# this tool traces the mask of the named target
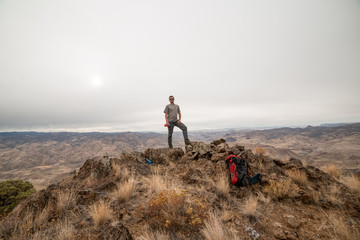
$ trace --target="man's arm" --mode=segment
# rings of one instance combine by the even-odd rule
[[[178,122],[180,125],[181,121],[181,112],[179,112],[179,118]]]
[[[166,125],[170,124],[169,123],[168,118],[168,114],[169,113],[165,112],[165,115]]]

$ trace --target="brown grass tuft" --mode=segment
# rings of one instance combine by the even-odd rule
[[[255,195],[250,195],[248,199],[245,202],[243,208],[243,214],[247,216],[251,216],[254,217],[255,215],[258,203],[258,197],[254,196]]]
[[[253,151],[255,152],[253,153],[260,155],[260,156],[264,156],[266,154],[266,150],[264,148],[260,147],[255,147]]]
[[[113,195],[118,201],[123,202],[123,201],[125,202],[129,201],[130,198],[133,192],[135,184],[135,179],[132,177],[130,178],[121,184],[120,185],[117,190],[114,191]]]
[[[326,198],[333,204],[337,205],[341,205],[343,202],[341,198],[340,197],[340,187],[336,185],[332,185],[330,188],[330,191],[328,192],[324,191],[326,192]]]
[[[331,214],[328,218],[331,225],[335,233],[339,238],[340,239],[344,240],[348,240],[359,239],[359,232],[356,228],[351,226],[352,225],[347,225],[347,220],[337,214]]]
[[[153,174],[149,179],[146,180],[149,182],[149,190],[156,193],[159,193],[167,189],[167,185],[165,181],[164,181],[162,176],[157,174]]]
[[[324,165],[323,170],[329,174],[333,177],[337,179],[339,179],[340,175],[341,175],[341,171],[340,171],[339,167],[334,164],[329,164],[325,166]]]
[[[116,180],[120,180],[121,176],[121,167],[118,163],[114,163],[112,167],[113,169],[114,175]]]
[[[75,235],[75,230],[73,226],[68,219],[63,220],[65,221],[59,223],[57,226],[57,240],[70,240],[74,239]]]
[[[264,170],[264,163],[259,161],[257,163],[258,172],[259,170],[260,172]]]
[[[122,179],[123,181],[129,179],[131,176],[131,172],[126,168],[121,171]]]
[[[354,174],[345,177],[340,181],[348,187],[354,192],[358,194],[360,194],[360,179],[356,176]]]
[[[304,159],[302,159],[301,162],[303,166],[303,167],[307,167],[308,165],[307,161]]]
[[[24,239],[32,234],[32,230],[36,224],[34,221],[34,217],[32,212],[28,211],[27,211],[24,218],[22,219],[16,219],[13,225],[14,226],[16,226],[11,234],[12,238],[9,235],[9,239]]]
[[[158,165],[150,165],[151,171],[153,175],[162,175],[160,174],[165,172],[165,171],[163,167],[164,166]]]
[[[281,200],[286,198],[287,197],[293,197],[297,195],[299,190],[299,187],[289,179],[287,180],[278,180],[280,181],[269,180],[269,185],[265,186],[264,191],[268,193],[268,194],[272,199]]]
[[[87,187],[91,187],[90,188],[95,186],[97,182],[96,182],[94,174],[93,173],[89,176],[88,176],[85,182],[85,186]]]
[[[320,195],[317,191],[313,190],[311,190],[310,195],[314,203],[318,203],[320,199],[321,196]]]
[[[96,227],[98,227],[102,225],[112,218],[112,211],[110,207],[109,203],[105,202],[102,200],[92,205],[89,212],[90,215],[93,219]]]
[[[223,172],[216,176],[215,187],[216,189],[222,196],[227,197],[229,196],[230,186],[228,176],[228,174],[224,172]]]
[[[269,204],[271,200],[271,198],[269,196],[265,197],[263,193],[259,191],[257,191],[258,200],[263,203],[265,204]]]
[[[65,191],[59,191],[58,193],[58,197],[57,206],[58,212],[62,213],[67,209],[71,207],[75,204],[76,197],[76,193],[73,191],[67,190],[63,190]]]
[[[227,238],[223,229],[223,227],[221,224],[221,222],[218,215],[210,212],[208,220],[205,221],[205,225],[201,231],[206,240],[223,240],[227,239]]]
[[[128,169],[126,168],[121,168],[121,164],[120,166],[119,163],[113,163],[112,167],[114,176],[116,180],[122,180],[122,181],[126,180],[130,177],[130,173]]]
[[[46,224],[50,217],[51,213],[51,209],[49,205],[47,206],[39,213],[37,215],[35,219],[35,221],[34,225],[39,228],[42,228],[43,225]]]
[[[290,170],[286,171],[287,175],[293,180],[301,184],[306,184],[308,180],[307,177],[306,173],[303,172],[299,170],[295,169],[294,170]]]
[[[147,229],[139,238],[136,239],[143,240],[169,240],[170,238],[169,234],[168,234],[165,232],[159,231],[155,231],[151,229]]]

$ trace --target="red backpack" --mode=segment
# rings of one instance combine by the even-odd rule
[[[231,154],[233,155],[229,155],[226,159],[226,163],[230,173],[230,180],[232,184],[236,186],[241,187],[249,186],[250,184],[249,164],[248,164],[247,160],[241,157]]]

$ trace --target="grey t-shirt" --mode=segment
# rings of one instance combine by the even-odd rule
[[[174,104],[170,104],[166,105],[166,106],[164,110],[165,111],[163,112],[168,114],[168,121],[171,122],[176,122],[178,120],[177,115],[179,112],[180,114],[180,107],[178,105]]]

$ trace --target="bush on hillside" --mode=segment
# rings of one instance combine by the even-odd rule
[[[33,185],[29,182],[21,180],[6,180],[8,181],[4,181],[0,182],[0,219],[4,217],[15,208],[15,207],[20,201],[24,199],[29,195],[35,192]]]

